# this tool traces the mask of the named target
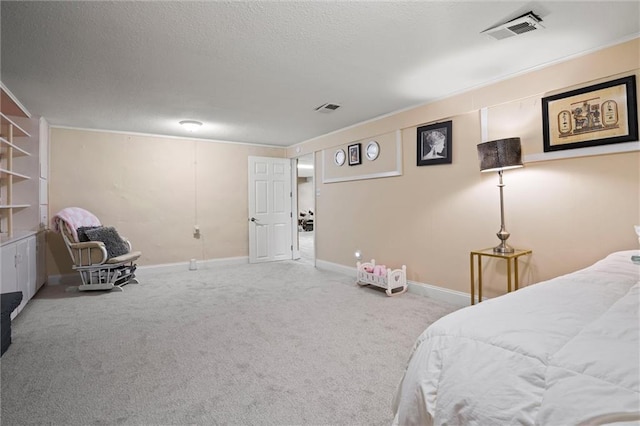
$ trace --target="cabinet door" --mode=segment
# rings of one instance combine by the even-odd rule
[[[41,286],[45,283],[47,279],[46,272],[46,236],[45,232],[41,232],[37,234],[36,241],[36,272],[35,276],[36,278],[34,295],[38,291]]]
[[[35,235],[27,239],[27,263],[28,275],[27,279],[28,297],[26,301],[24,301],[25,304],[34,296],[37,290],[37,241]]]
[[[7,245],[0,247],[1,264],[0,269],[0,291],[3,293],[13,292],[17,291],[16,255],[16,244],[7,244]]]
[[[16,243],[16,278],[17,290],[22,292],[22,302],[14,312],[17,315],[25,306],[31,296],[30,291],[30,283],[29,276],[31,260],[35,260],[35,237],[25,239],[21,240]],[[34,242],[33,247],[34,255],[30,255],[30,243],[33,239]]]

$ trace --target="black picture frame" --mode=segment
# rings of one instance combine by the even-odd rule
[[[452,120],[449,121],[426,125],[417,128],[417,166],[423,166],[443,164],[448,164],[452,163]]]
[[[358,165],[362,163],[361,152],[361,143],[354,143],[356,144],[352,144],[348,145],[348,162],[349,166],[351,166]]]
[[[542,98],[543,138],[544,152],[563,150],[612,144],[638,140],[638,127],[636,85],[636,75],[632,75]]]

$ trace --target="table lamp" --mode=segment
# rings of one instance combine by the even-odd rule
[[[514,249],[505,242],[511,234],[505,230],[503,191],[504,186],[503,181],[503,171],[509,169],[523,167],[521,155],[521,143],[520,138],[515,137],[485,142],[477,145],[478,157],[480,164],[480,172],[487,172],[497,171],[499,176],[500,203],[501,223],[500,231],[496,234],[502,243],[492,249],[496,253],[513,253]]]

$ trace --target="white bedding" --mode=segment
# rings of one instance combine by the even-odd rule
[[[631,262],[631,255],[640,253],[636,250],[614,253],[588,268],[522,289],[455,312],[434,323],[423,332],[414,346],[408,365],[393,402],[396,425],[573,425],[592,422],[599,416],[626,413],[640,413],[640,347],[639,334],[640,266]]]

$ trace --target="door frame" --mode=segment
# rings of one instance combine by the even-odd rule
[[[297,197],[298,189],[297,179],[298,175],[297,167],[298,161],[298,157],[294,158],[291,158],[291,199],[292,207],[291,205],[292,214],[295,213],[295,217],[292,216],[291,226],[292,230],[291,234],[292,238],[292,260],[296,260],[300,259],[299,241],[298,234],[299,231],[298,226],[298,195]]]
[[[312,263],[315,268],[316,264],[316,259],[317,255],[316,251],[317,245],[317,228],[318,218],[316,201],[317,195],[317,189],[316,185],[317,179],[315,159],[315,152],[311,152],[306,154],[296,156],[292,158],[292,211],[294,211],[296,215],[294,222],[293,220],[292,244],[294,248],[293,251],[298,255],[293,259],[300,259],[299,240],[298,215],[299,215],[298,200],[297,194],[298,192],[298,186],[297,182],[298,178],[298,172],[297,165],[300,157],[311,155],[313,164],[312,181],[312,203],[314,215],[314,222],[313,255]],[[293,199],[295,196],[295,202]]]

